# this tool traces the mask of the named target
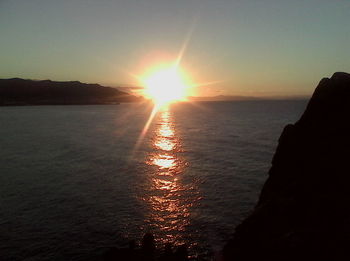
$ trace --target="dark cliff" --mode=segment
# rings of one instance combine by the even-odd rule
[[[11,79],[0,79],[0,105],[29,105],[64,104],[110,104],[120,102],[131,102],[140,100],[139,98],[111,87],[106,87],[96,84],[88,84],[77,81],[61,82],[47,80],[39,81],[27,80],[16,78]]]
[[[326,78],[321,80],[300,120],[294,124],[286,126],[281,136],[269,173],[269,177],[263,188],[258,202],[252,214],[237,227],[233,239],[225,246],[224,251],[225,260],[346,260],[350,260],[350,123],[350,74],[344,73],[335,73],[330,79]]]

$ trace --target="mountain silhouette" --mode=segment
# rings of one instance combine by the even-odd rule
[[[129,102],[138,101],[141,99],[134,96],[111,87],[105,87],[98,84],[88,84],[75,81],[60,82],[48,80],[37,81],[33,80],[26,80],[18,78],[11,79],[0,79],[0,105],[36,105],[81,104],[111,104],[121,102]]]

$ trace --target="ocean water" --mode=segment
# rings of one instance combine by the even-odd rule
[[[157,244],[161,246],[168,242],[178,245],[186,243],[192,257],[208,258],[216,251],[220,250],[224,243],[232,234],[236,225],[250,213],[255,204],[262,186],[267,177],[268,169],[281,132],[286,124],[296,122],[306,107],[307,101],[246,101],[242,102],[214,102],[180,103],[155,112],[149,104],[126,104],[103,106],[44,106],[0,107],[0,260],[95,260],[109,247],[124,246],[130,240],[140,240],[145,232],[154,232]]]

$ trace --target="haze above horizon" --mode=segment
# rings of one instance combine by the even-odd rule
[[[3,0],[0,4],[0,30],[1,36],[0,57],[0,78],[48,79],[61,81],[78,80],[84,82],[113,86],[139,86],[140,82],[134,75],[141,75],[150,67],[172,62],[181,56],[181,67],[196,86],[192,93],[197,96],[235,95],[258,96],[281,95],[299,95],[310,94],[321,77],[331,76],[335,71],[350,71],[350,28],[350,1],[328,1],[322,0],[298,1],[233,1],[225,0],[211,1],[207,0],[177,1],[146,0],[114,1],[107,0],[95,1],[51,1],[35,0],[31,1]]]

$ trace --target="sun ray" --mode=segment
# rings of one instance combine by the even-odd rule
[[[145,77],[144,75],[139,75],[129,72],[128,75],[145,85],[146,98],[152,98],[154,102],[154,106],[139,136],[131,154],[131,159],[142,142],[155,116],[159,110],[167,106],[170,102],[184,100],[188,94],[188,89],[193,86],[187,82],[187,78],[182,70],[180,66],[181,62],[191,40],[197,21],[197,19],[194,19],[188,31],[175,60],[172,64],[164,66],[157,71]]]
[[[145,135],[146,135],[149,128],[155,116],[159,109],[157,105],[154,105],[150,115],[145,125],[140,134],[134,147],[133,151],[136,151],[141,143]],[[134,154],[133,152],[132,154]]]
[[[181,47],[176,60],[175,62],[175,66],[177,67],[179,66],[181,62],[185,52],[189,44],[191,39],[197,23],[197,19],[194,19],[191,26],[190,27],[188,31],[184,41]]]

